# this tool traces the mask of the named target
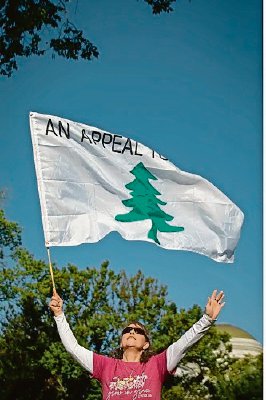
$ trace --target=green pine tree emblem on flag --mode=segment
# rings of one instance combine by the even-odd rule
[[[158,180],[144,165],[141,161],[130,171],[136,178],[132,181],[124,186],[129,190],[132,197],[129,199],[123,200],[122,203],[127,207],[131,208],[133,209],[126,214],[120,214],[115,216],[115,220],[122,222],[132,222],[150,219],[152,223],[151,228],[148,233],[148,237],[157,243],[160,244],[160,243],[157,237],[157,232],[179,232],[184,230],[184,227],[170,225],[165,221],[171,221],[174,217],[164,212],[158,205],[166,205],[167,204],[156,197],[161,194],[150,184],[149,180]]]

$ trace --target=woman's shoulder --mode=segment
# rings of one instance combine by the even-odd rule
[[[158,363],[163,362],[166,360],[166,350],[164,350],[159,353],[155,354],[152,355],[148,361],[149,362],[154,363],[154,362]]]

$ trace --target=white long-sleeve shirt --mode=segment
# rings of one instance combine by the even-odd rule
[[[168,347],[166,352],[167,360],[167,370],[175,375],[179,375],[182,373],[180,369],[177,369],[177,365],[184,356],[188,349],[199,340],[207,331],[214,322],[208,315],[204,314],[201,319],[197,322],[175,342]],[[61,340],[67,352],[83,367],[91,374],[93,374],[93,351],[87,349],[79,345],[71,330],[63,312],[60,316],[54,317]]]

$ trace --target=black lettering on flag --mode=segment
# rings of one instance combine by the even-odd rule
[[[155,155],[159,156],[160,159],[165,160],[169,160],[153,150],[152,151],[152,158],[155,158]]]
[[[99,143],[101,139],[101,133],[97,131],[92,131],[92,139],[94,143],[95,144]]]
[[[47,124],[46,131],[46,135],[48,135],[48,132],[54,132],[52,133],[56,136],[58,136],[55,131],[54,128],[53,123],[51,119],[49,119]]]
[[[121,138],[123,137],[119,135],[115,135],[113,136],[112,151],[117,153],[121,153],[121,150],[115,150],[114,146],[116,145],[120,145],[119,146],[123,143],[118,141],[116,143],[116,138]]]
[[[135,142],[135,147],[136,145],[135,150],[135,155],[142,156],[143,154],[137,152],[138,148],[138,142]]]
[[[123,154],[125,150],[129,150],[131,154],[132,155],[133,155],[132,144],[130,139],[128,138],[125,144],[123,149],[122,150],[122,154]]]
[[[92,143],[92,142],[90,138],[86,133],[86,130],[84,129],[82,129],[82,136],[81,141],[82,143],[84,139],[88,139],[90,143],[91,145]]]
[[[65,129],[61,121],[59,121],[59,134],[61,138],[62,136],[61,132],[63,131],[66,137],[67,138],[69,139],[70,138],[69,123],[67,123],[67,128]]]
[[[112,135],[107,133],[104,133],[102,139],[102,144],[105,149],[105,144],[110,144],[112,141]]]

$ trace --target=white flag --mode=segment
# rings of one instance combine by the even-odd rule
[[[97,242],[112,231],[118,231],[126,240],[146,240],[167,249],[186,250],[202,254],[221,262],[233,262],[235,249],[238,241],[243,220],[243,213],[231,200],[204,178],[181,170],[156,152],[134,140],[93,127],[54,116],[38,114],[31,112],[30,117],[31,132],[46,246],[67,246]]]

